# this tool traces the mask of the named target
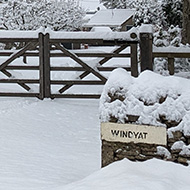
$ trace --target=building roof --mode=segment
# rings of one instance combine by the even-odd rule
[[[84,24],[84,27],[103,26],[117,27],[120,26],[125,22],[132,17],[135,11],[131,9],[107,9],[105,10],[101,10],[96,13],[89,21],[89,22]]]
[[[99,9],[106,9],[104,5],[102,4],[104,3],[100,3],[99,0],[79,0],[79,5],[84,8],[86,12],[93,12],[98,10]]]

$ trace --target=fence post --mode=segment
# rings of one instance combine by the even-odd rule
[[[140,49],[141,65],[141,72],[145,70],[153,70],[153,57],[152,52],[153,36],[152,27],[151,25],[143,24],[140,29]]]
[[[168,67],[169,73],[170,75],[174,75],[174,58],[168,57]]]

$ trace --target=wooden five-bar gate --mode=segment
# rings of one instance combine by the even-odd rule
[[[8,56],[7,60],[1,61],[0,68],[1,73],[7,78],[1,77],[0,84],[4,83],[17,84],[25,91],[20,91],[3,92],[0,88],[0,96],[37,97],[41,99],[48,98],[58,98],[62,97],[67,98],[99,98],[100,94],[94,94],[90,93],[86,94],[80,92],[76,94],[70,93],[71,94],[65,93],[67,90],[76,85],[103,85],[108,80],[101,72],[111,71],[117,67],[103,65],[113,58],[131,58],[131,67],[122,67],[131,73],[134,76],[138,76],[137,57],[137,47],[138,41],[137,34],[133,32],[128,33],[124,32],[120,33],[118,32],[114,33],[114,36],[104,33],[80,32],[39,32],[30,32],[29,38],[26,32],[14,32],[7,32],[3,31],[0,35],[0,43],[9,44],[18,43],[23,45],[22,49],[14,50],[4,50],[0,51],[0,56]],[[110,52],[80,51],[69,50],[63,46],[67,43],[71,43],[78,47],[81,44],[89,44],[92,46],[114,46],[114,50]],[[55,72],[57,71],[63,71],[67,72],[72,71],[76,71],[81,72],[77,79],[62,79],[56,80],[51,78],[51,72]],[[56,66],[52,63],[53,57],[68,57],[78,64],[78,66],[64,66]],[[21,72],[26,70],[31,71],[38,71],[38,78],[33,78],[19,79],[12,74],[12,71],[17,71]],[[82,59],[88,57],[99,58],[96,68],[87,63]],[[30,57],[38,57],[39,63],[36,65],[27,64],[27,59]],[[23,64],[17,64],[13,62],[19,57],[23,57]],[[34,92],[29,85],[34,84],[38,86],[38,90]],[[53,92],[52,89],[53,85],[61,86],[57,92]],[[85,79],[90,74],[95,76],[97,80]],[[121,52],[130,46],[130,53],[123,53]]]

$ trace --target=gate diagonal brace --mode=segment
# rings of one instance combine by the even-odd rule
[[[108,80],[98,72],[96,71],[91,67],[83,61],[75,54],[70,52],[70,51],[63,47],[58,44],[53,44],[64,53],[75,61],[88,71],[91,73],[92,73],[102,81],[105,82]]]
[[[119,53],[125,49],[125,48],[129,46],[129,44],[127,44],[120,46],[121,47],[115,49],[112,53]],[[67,85],[66,85],[58,91],[61,93],[65,92],[67,89],[68,89],[74,85],[71,83]],[[100,65],[102,65],[111,59],[113,57],[108,57],[104,58],[100,61],[99,62]],[[79,76],[80,79],[83,79],[84,78],[90,74],[90,73],[88,70],[84,72],[80,75]]]
[[[24,53],[25,53],[25,51],[36,47],[38,45],[37,41],[36,43],[29,42],[27,45],[17,52],[12,54],[5,62],[0,65],[0,72],[2,69],[6,69],[4,68],[9,64],[15,59],[19,57]]]
[[[30,87],[24,83],[20,82],[16,83],[21,86],[23,88],[28,91],[30,90]],[[13,76],[11,74],[11,73],[4,69],[3,68],[2,73],[9,77]]]
[[[79,64],[88,71],[85,71],[89,73],[88,74],[92,73],[93,74],[97,77],[102,81],[105,83],[108,80],[98,72],[96,71],[88,65],[83,61],[75,54],[70,52],[70,51],[63,47],[58,44],[52,44],[54,45],[59,49],[65,54],[71,58]],[[69,89],[72,85],[73,86],[72,82],[71,84],[66,85]],[[82,79],[80,76],[79,77]]]
[[[8,77],[10,78],[12,76],[10,72],[9,72],[5,69],[7,65],[8,65],[14,60],[19,57],[28,50],[36,47],[38,45],[37,41],[36,43],[29,42],[27,45],[17,52],[12,54],[5,62],[0,65],[0,71]],[[30,90],[30,87],[27,85],[21,82],[16,83],[21,86],[23,88],[28,91]]]
[[[117,53],[115,54],[119,53],[125,49],[130,45],[128,44],[124,44],[126,45],[123,45],[113,51],[112,53]],[[113,58],[111,57],[106,57],[102,59],[99,63],[101,65],[102,65],[111,59]]]

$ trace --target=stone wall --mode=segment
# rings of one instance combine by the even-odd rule
[[[109,142],[104,140],[102,142],[102,167],[103,167],[115,161],[120,160],[124,158],[128,158],[129,160],[136,161],[144,161],[151,158],[155,157],[156,151],[157,153],[157,149],[156,145],[145,144],[143,143],[136,144],[131,142],[131,143],[110,142]]]
[[[137,79],[132,77],[125,70],[121,69],[116,69],[111,74],[104,88],[100,101],[100,119],[102,123],[109,123],[128,124],[152,126],[165,127],[167,132],[167,140],[164,146],[160,146],[160,143],[151,141],[152,145],[146,144],[134,144],[132,140],[127,143],[121,143],[109,142],[112,140],[103,138],[102,145],[102,167],[114,161],[126,158],[136,161],[137,160],[143,161],[152,158],[157,158],[175,162],[180,164],[187,165],[190,163],[190,98],[189,94],[190,84],[188,79],[179,78],[174,76],[167,76],[169,77],[162,76],[148,70],[140,73]],[[145,140],[143,143],[147,143]]]
[[[162,146],[153,144],[137,143],[129,142],[131,143],[111,142],[107,142],[109,141],[102,140],[102,167],[103,167],[115,161],[120,160],[124,158],[126,158],[132,161],[145,161],[149,159],[156,158],[164,160],[171,161],[185,165],[188,165],[190,162],[190,153],[188,145],[190,144],[190,137],[185,137],[182,132],[178,131],[174,131],[176,132],[172,132],[172,134],[167,136],[167,144],[166,146]]]

